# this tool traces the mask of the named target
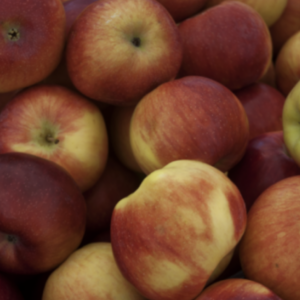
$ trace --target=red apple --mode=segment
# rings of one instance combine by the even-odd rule
[[[241,102],[246,112],[249,122],[249,140],[261,134],[272,131],[277,131],[283,129],[282,122],[282,116],[283,108],[285,101],[285,97],[276,89],[266,84],[262,83],[256,83],[234,92],[235,94]]]
[[[20,291],[20,290],[16,284],[5,275],[7,274],[0,274],[0,300],[22,300],[24,299]]]
[[[164,300],[174,299],[187,300],[194,299],[210,281],[214,280],[228,265],[235,247],[243,234],[246,224],[246,214],[245,205],[239,191],[226,175],[214,167],[201,162],[188,160],[179,160],[149,174],[134,193],[118,202],[113,213],[111,225],[111,242],[116,261],[122,273],[147,299]]]
[[[136,107],[132,117],[130,128],[130,136],[131,146],[135,157],[143,172],[147,174],[162,167],[172,161],[182,159],[189,159],[198,160],[213,165],[223,171],[227,171],[231,168],[242,158],[248,142],[248,119],[242,104],[231,91],[221,84],[209,78],[194,76],[189,76],[163,84],[142,98]]]
[[[69,36],[66,53],[68,72],[73,83],[78,90],[89,98],[116,105],[130,105],[136,103],[140,98],[160,84],[176,77],[182,60],[182,49],[177,26],[165,8],[155,0],[110,0],[108,1],[97,1],[89,5],[79,16],[73,26]]]
[[[255,202],[248,213],[248,219],[246,231],[241,241],[239,249],[242,269],[247,279],[253,280],[266,286],[284,300],[296,300],[300,299],[300,292],[298,283],[300,282],[300,271],[299,267],[300,255],[299,250],[300,240],[299,236],[300,228],[300,203],[299,199],[300,191],[300,176],[294,176],[282,180],[274,184],[264,191]]]
[[[59,63],[65,42],[65,12],[61,0],[26,1],[20,0],[1,0],[0,21],[0,31],[1,35],[0,44],[0,93],[8,92],[29,86],[42,80],[48,76],[56,67]]]
[[[260,15],[252,8],[245,4],[235,1],[222,3],[180,23],[178,28],[182,40],[183,48],[183,60],[179,76],[196,75],[211,78],[223,84],[233,90],[239,89],[257,81],[264,75],[268,68],[272,57],[272,45],[269,30],[266,24]]]
[[[83,191],[94,185],[103,172],[106,163],[108,150],[107,132],[105,124],[100,110],[87,99],[76,92],[60,86],[52,85],[38,85],[29,88],[21,92],[8,103],[3,109],[0,114],[0,153],[13,152],[23,152],[39,156],[51,160],[65,168],[74,179]]]
[[[213,284],[205,289],[195,300],[242,300],[240,299],[247,300],[283,300],[269,289],[263,285],[255,281],[241,278],[229,278],[231,279],[222,280]]]
[[[241,161],[228,172],[228,176],[236,185],[239,189],[246,203],[247,210],[249,210],[260,194],[270,186],[279,181],[285,178],[296,175],[300,175],[300,168],[295,161],[288,155],[283,138],[283,131],[275,131],[259,135],[251,140],[250,140],[245,153]]]
[[[56,267],[72,253],[80,244],[84,233],[86,221],[86,204],[83,195],[75,182],[63,168],[48,160],[35,156],[23,153],[8,153],[0,155],[0,233],[0,271],[18,274],[35,274],[45,272]]]

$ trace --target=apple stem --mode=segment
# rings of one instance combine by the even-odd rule
[[[52,143],[58,144],[59,143],[59,139],[54,138],[50,135],[47,135],[46,138],[47,142]]]

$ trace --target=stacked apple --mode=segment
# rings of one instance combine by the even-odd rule
[[[78,300],[86,299],[129,300],[256,299],[297,300],[300,296],[297,284],[300,280],[298,246],[300,208],[299,203],[300,149],[298,145],[300,74],[298,58],[300,26],[300,6],[297,0],[63,0],[0,0],[0,299]],[[241,270],[244,278],[229,278]]]

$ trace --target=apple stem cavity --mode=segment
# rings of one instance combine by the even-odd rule
[[[52,143],[57,144],[59,143],[59,139],[54,138],[52,135],[48,134],[47,136],[46,134],[46,140],[48,143]]]
[[[10,28],[7,33],[8,37],[9,40],[12,41],[18,41],[20,38],[20,31],[19,33],[18,29],[14,28]]]
[[[134,46],[138,48],[139,46],[140,48],[141,43],[141,39],[138,37],[134,37],[131,41],[131,42]]]
[[[17,240],[17,237],[16,236],[11,234],[7,234],[6,238],[8,242],[15,244]]]

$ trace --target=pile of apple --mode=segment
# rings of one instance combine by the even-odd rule
[[[300,0],[1,0],[0,5],[0,300],[227,300],[231,299],[292,300],[300,299],[300,118]]]

